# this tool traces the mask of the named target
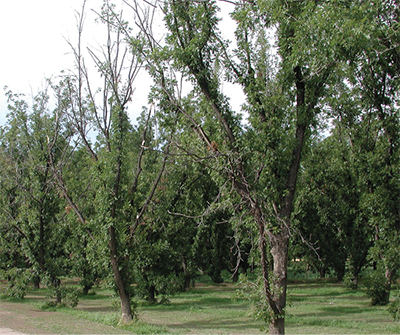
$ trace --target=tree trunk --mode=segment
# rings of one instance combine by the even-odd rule
[[[45,242],[44,225],[45,225],[42,212],[44,212],[42,208],[41,211],[39,221],[39,246],[38,259],[39,267],[42,276],[45,272],[46,268],[45,267]]]
[[[61,280],[59,278],[55,277],[53,277],[52,282],[52,284],[55,290],[56,294],[55,300],[56,304],[61,304],[62,300],[60,289],[61,284]]]
[[[182,267],[184,274],[184,290],[186,290],[190,288],[192,277],[190,273],[188,272],[187,267],[187,262],[185,256],[181,256],[182,266]]]
[[[40,288],[40,276],[36,275],[34,275],[33,280],[33,286],[35,290],[41,289]]]
[[[388,304],[389,302],[391,289],[393,274],[393,270],[386,268],[385,275],[385,279],[386,279],[385,284],[386,300]]]
[[[283,317],[273,317],[273,318],[270,323],[269,328],[269,334],[276,335],[286,334],[285,333],[285,318]]]
[[[270,324],[269,331],[270,334],[284,334],[285,330],[285,320],[284,315],[286,304],[287,276],[288,253],[289,235],[286,227],[282,227],[282,231],[280,233],[270,234],[271,252],[273,259],[273,277],[272,281],[273,289],[272,288],[273,299],[280,314],[274,314]]]
[[[117,250],[117,242],[115,234],[115,229],[112,225],[109,229],[109,234],[110,240],[109,242],[111,258],[111,263],[115,278],[117,288],[120,299],[121,309],[121,323],[126,324],[132,322],[133,318],[133,314],[131,309],[129,292],[126,289],[124,280],[119,267],[119,260]]]
[[[156,296],[156,289],[154,285],[148,285],[147,287],[148,297],[147,299],[150,304],[155,304],[157,303]]]

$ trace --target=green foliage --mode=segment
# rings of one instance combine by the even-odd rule
[[[66,273],[68,267],[63,243],[68,237],[68,230],[61,220],[61,210],[63,203],[55,186],[50,162],[57,164],[61,157],[63,148],[66,144],[65,139],[61,134],[65,131],[64,117],[59,115],[57,110],[50,110],[48,92],[44,90],[33,97],[32,105],[26,103],[23,96],[14,94],[10,91],[7,92],[9,114],[5,125],[2,129],[0,139],[0,154],[3,165],[1,180],[2,185],[0,214],[1,218],[1,230],[6,232],[1,242],[2,248],[16,246],[16,250],[11,252],[6,251],[2,257],[8,258],[9,267],[18,268],[23,258],[25,265],[31,268],[38,278],[48,272],[58,275]],[[14,261],[9,258],[13,254]]]
[[[351,289],[357,289],[358,287],[358,283],[356,279],[352,273],[350,272],[346,272],[343,279],[343,284],[347,287]]]
[[[257,275],[257,279],[254,281],[250,281],[246,274],[241,274],[239,278],[239,284],[238,282],[240,288],[237,292],[237,298],[245,299],[249,302],[251,314],[258,320],[263,321],[265,324],[267,326],[275,316],[265,296],[264,291],[263,277]],[[279,316],[284,318],[284,315]]]
[[[79,297],[81,293],[78,287],[69,285],[65,285],[61,284],[60,280],[56,279],[50,280],[50,278],[46,279],[48,291],[48,298],[53,299],[53,302],[49,302],[47,306],[67,306],[73,308],[77,306],[79,301]]]
[[[381,305],[387,305],[389,302],[390,291],[388,291],[387,280],[385,273],[381,267],[376,270],[371,272],[365,277],[364,284],[367,290],[367,295],[370,297],[372,306]]]
[[[400,291],[398,288],[397,291],[394,297],[394,300],[391,302],[390,303],[388,307],[388,310],[391,316],[393,317],[394,321],[400,321]]]
[[[17,268],[12,268],[8,270],[2,271],[2,277],[7,280],[7,288],[4,293],[8,296],[19,299],[23,299],[25,296],[28,288],[28,284],[31,282],[32,275],[29,269]]]
[[[359,275],[367,260],[368,251],[371,245],[372,230],[366,223],[360,205],[360,198],[361,194],[353,160],[350,146],[340,129],[333,129],[332,134],[325,139],[316,141],[311,145],[309,153],[303,164],[304,170],[299,183],[299,188],[294,217],[294,223],[299,230],[300,234],[295,241],[295,258],[305,258],[314,269],[322,274],[333,268],[340,281],[346,275],[354,278],[356,284]],[[301,243],[304,238],[309,244]]]

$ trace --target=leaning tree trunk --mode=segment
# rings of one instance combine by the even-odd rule
[[[130,302],[130,298],[129,293],[126,289],[125,282],[120,269],[119,259],[117,249],[117,242],[115,234],[115,229],[112,225],[109,229],[109,234],[110,242],[109,240],[110,248],[111,263],[115,278],[116,285],[120,299],[121,309],[121,322],[124,324],[130,323],[133,319],[133,315]]]

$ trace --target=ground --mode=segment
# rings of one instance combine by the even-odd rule
[[[0,335],[21,335],[25,334],[17,331],[15,331],[14,330],[7,328],[0,328]]]
[[[100,334],[104,333],[111,334],[130,334],[128,332],[108,326],[71,316],[65,317],[65,314],[54,312],[46,312],[32,306],[32,304],[18,303],[19,304],[4,301],[0,301],[0,335],[20,335],[24,333],[29,334],[57,334],[61,333],[88,334]],[[47,321],[51,318],[51,322]]]

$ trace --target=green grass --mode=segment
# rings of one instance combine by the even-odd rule
[[[400,334],[400,324],[393,322],[387,310],[387,306],[371,306],[369,299],[363,289],[352,290],[339,283],[331,283],[318,281],[307,283],[289,285],[289,298],[290,304],[286,321],[287,334],[385,334]]]
[[[143,300],[138,301],[138,321],[126,326],[119,325],[118,301],[113,296],[111,291],[96,288],[95,293],[81,298],[76,309],[62,308],[44,309],[48,313],[54,313],[58,315],[57,319],[60,324],[63,314],[66,321],[59,333],[71,333],[68,323],[71,318],[84,321],[81,323],[102,324],[108,327],[102,333],[122,332],[140,334],[250,334],[261,334],[262,323],[253,319],[249,314],[249,307],[247,301],[239,299],[233,299],[236,295],[237,286],[231,283],[227,284],[214,285],[204,284],[198,284],[195,288],[172,297],[169,305],[150,305]],[[286,322],[286,334],[400,334],[400,323],[393,322],[387,310],[387,306],[370,306],[369,300],[364,289],[352,290],[347,288],[343,285],[325,280],[304,280],[290,283],[288,290],[288,303]],[[24,313],[35,307],[38,311],[47,299],[45,290],[28,291],[23,304],[14,299],[7,299],[1,300],[16,307],[20,306]]]

